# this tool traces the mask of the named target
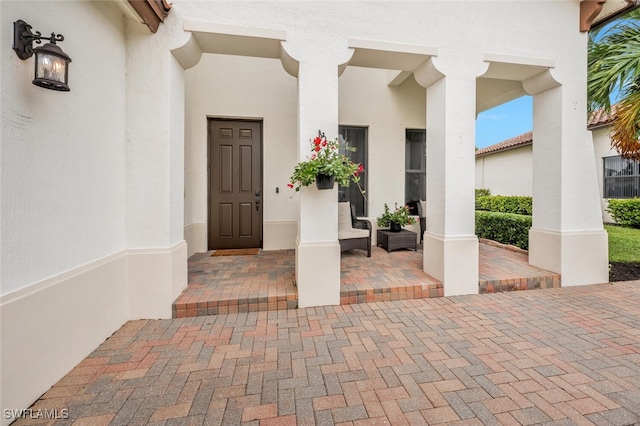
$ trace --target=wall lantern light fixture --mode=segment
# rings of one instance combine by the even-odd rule
[[[33,32],[31,30],[32,26],[21,20],[14,21],[14,38],[13,49],[21,60],[25,60],[32,56],[35,52],[35,77],[32,84],[45,88],[58,91],[70,91],[68,84],[68,65],[71,59],[56,43],[64,40],[64,35],[52,33],[50,37],[43,37],[39,31]],[[33,41],[40,45],[43,39],[50,42],[38,47],[33,48]]]

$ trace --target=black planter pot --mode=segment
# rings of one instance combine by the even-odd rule
[[[323,174],[318,174],[316,177],[316,183],[317,189],[322,190],[329,189],[333,189],[334,185],[334,176],[327,175]]]
[[[400,232],[402,229],[401,225],[395,222],[390,222],[390,231],[393,232]]]

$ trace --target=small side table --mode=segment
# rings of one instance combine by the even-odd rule
[[[392,232],[387,229],[377,229],[377,246],[380,246],[390,252],[399,249],[410,249],[417,250],[416,239],[417,241],[417,233],[403,229],[399,232]]]

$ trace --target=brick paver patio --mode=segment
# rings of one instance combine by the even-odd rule
[[[33,409],[67,409],[70,417],[57,424],[127,425],[132,424],[195,425],[380,424],[568,424],[627,425],[640,423],[640,281],[545,290],[355,304],[330,307],[225,314],[168,320],[145,320],[128,322],[37,401]],[[38,423],[24,418],[16,424]]]
[[[189,258],[189,285],[173,304],[173,318],[180,318],[194,316],[297,308],[297,290],[294,284],[294,250],[289,250],[275,251],[261,251],[258,255],[246,256],[212,257],[211,252],[197,253]],[[347,251],[341,254],[341,305],[347,304],[434,297],[442,297],[444,292],[442,283],[422,271],[423,252],[399,250],[389,253],[379,247],[372,247],[372,257],[366,257],[361,250]],[[560,287],[560,275],[529,265],[527,253],[507,249],[493,243],[482,242],[479,246],[479,293]]]

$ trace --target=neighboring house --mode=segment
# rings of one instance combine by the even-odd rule
[[[475,170],[476,176],[476,188],[485,188],[490,189],[492,195],[509,195],[532,196],[532,182],[533,178],[532,151],[533,132],[528,132],[518,136],[481,149],[476,150]]]
[[[0,225],[1,408],[25,408],[129,319],[171,317],[171,304],[186,285],[188,254],[228,246],[257,245],[265,250],[294,249],[299,306],[339,304],[340,251],[337,239],[337,191],[319,191],[311,187],[292,195],[286,187],[292,168],[308,154],[308,140],[322,130],[331,138],[342,132],[360,146],[368,198],[358,206],[370,218],[381,214],[384,205],[427,196],[428,221],[424,239],[423,270],[443,282],[445,295],[478,293],[478,241],[474,231],[474,134],[476,113],[527,93],[534,96],[535,139],[533,197],[546,208],[533,218],[529,257],[531,264],[562,274],[562,286],[596,283],[608,280],[606,237],[596,199],[597,183],[590,135],[582,124],[586,113],[586,35],[603,2],[577,1],[292,2],[192,1],[186,0],[44,1],[0,1],[0,133],[1,218]],[[13,52],[13,22],[22,19],[44,34],[63,33],[59,46],[72,58],[68,73],[71,92],[49,91],[31,84],[35,58],[21,59]],[[607,16],[627,3],[609,0],[601,13]]]
[[[514,138],[477,150],[475,166],[476,174],[476,188],[488,188],[493,195],[507,195],[532,196],[533,178],[533,145],[534,141],[533,132],[528,132]],[[640,197],[640,165],[638,161],[623,159],[611,146],[609,136],[615,112],[615,106],[611,114],[607,114],[602,111],[593,112],[586,126],[592,132],[594,154],[603,219],[607,223],[614,221],[606,211],[608,198],[625,198]]]

